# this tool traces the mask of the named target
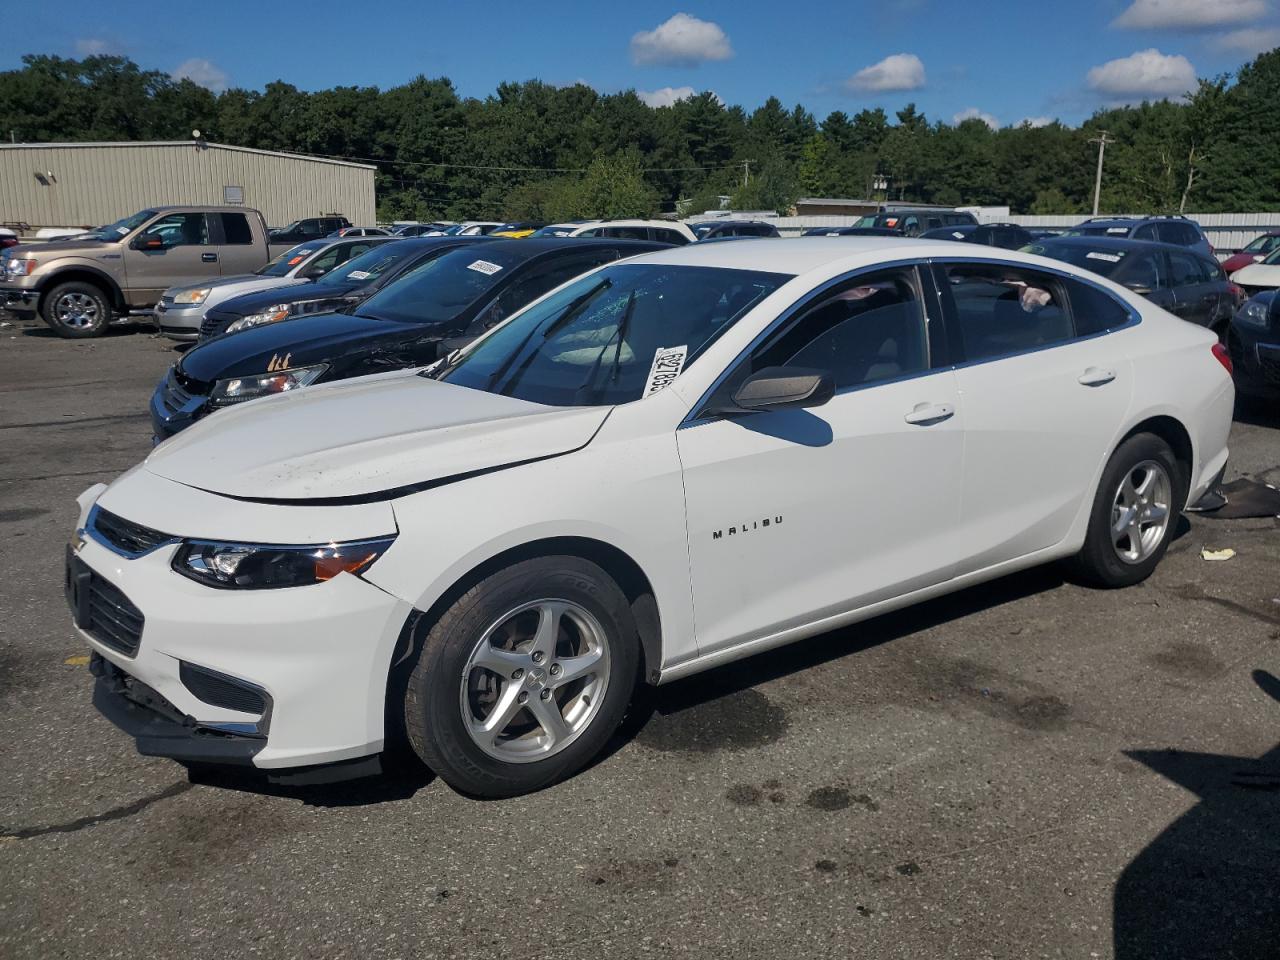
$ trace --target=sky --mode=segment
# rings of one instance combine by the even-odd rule
[[[799,102],[818,116],[880,106],[891,112],[912,101],[931,118],[950,122],[974,115],[996,126],[1059,119],[1075,125],[1103,106],[1183,94],[1198,78],[1233,72],[1261,51],[1280,45],[1280,0],[825,0],[640,3],[490,0],[266,3],[229,0],[212,5],[184,1],[111,3],[64,0],[21,5],[22,16],[6,16],[0,69],[18,68],[25,52],[76,56],[105,52],[129,56],[142,67],[187,77],[216,91],[232,86],[259,88],[277,78],[309,90],[345,85],[392,87],[419,75],[450,77],[462,96],[485,97],[501,82],[539,79],[557,85],[584,82],[604,94],[633,88],[655,106],[704,89],[751,110],[774,94],[789,107]]]

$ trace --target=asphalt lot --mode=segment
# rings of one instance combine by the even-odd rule
[[[1055,569],[1033,571],[659,689],[605,758],[569,782],[520,800],[476,803],[421,775],[326,787],[288,788],[239,783],[191,786],[175,764],[144,758],[89,705],[91,682],[61,597],[61,557],[82,488],[126,470],[149,450],[148,393],[176,355],[169,342],[135,330],[73,343],[17,326],[0,329],[0,803],[0,957],[565,957],[601,949],[611,956],[781,957],[1280,957],[1280,520],[1192,520],[1147,585],[1105,593],[1066,583]],[[1280,482],[1280,422],[1253,414],[1235,424],[1231,473]],[[1203,545],[1236,549],[1229,562],[1202,561]]]

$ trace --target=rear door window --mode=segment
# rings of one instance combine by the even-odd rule
[[[648,228],[639,226],[627,226],[625,227],[610,227],[597,230],[593,235],[621,239],[650,240]]]
[[[1176,288],[1207,282],[1210,278],[1205,263],[1192,254],[1172,250],[1169,254],[1172,284]]]
[[[669,243],[676,245],[683,245],[688,243],[688,239],[682,234],[676,230],[665,228],[652,228],[653,239],[660,242]]]
[[[253,243],[253,236],[246,215],[237,213],[221,213],[219,215],[224,236],[223,242],[228,245],[247,245]]]
[[[953,304],[952,313],[959,352],[968,361],[981,361],[1039,349],[1070,341],[1075,335],[1062,281],[1053,275],[1012,265],[983,263],[942,265],[945,298],[949,297]]]
[[[1156,224],[1146,224],[1137,228],[1133,233],[1133,239],[1148,241],[1154,241],[1158,239]]]

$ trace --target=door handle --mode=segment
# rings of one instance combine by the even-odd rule
[[[950,404],[938,404],[920,403],[904,416],[905,422],[915,425],[927,426],[944,421],[952,417],[955,412],[955,407]]]
[[[218,255],[215,253],[208,252],[200,254],[202,261],[210,263],[218,261]]]
[[[1091,387],[1101,386],[1112,382],[1116,377],[1115,371],[1091,366],[1082,373],[1078,379],[1079,384]]]

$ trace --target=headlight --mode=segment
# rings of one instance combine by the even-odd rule
[[[185,291],[176,295],[173,301],[177,304],[203,304],[209,295],[211,288],[199,288]]]
[[[4,261],[3,266],[4,267],[3,274],[6,279],[14,279],[29,276],[34,270],[38,261],[31,259],[25,259],[11,258]]]
[[[1268,317],[1269,305],[1256,299],[1251,299],[1236,313],[1235,320],[1243,326],[1265,329],[1269,326]]]
[[[289,546],[190,540],[185,541],[174,555],[171,567],[178,573],[209,586],[228,589],[265,589],[312,585],[332,579],[342,573],[358,574],[373,564],[394,542],[395,535],[368,540],[314,545]]]
[[[266,311],[245,316],[231,323],[225,332],[230,333],[261,325],[276,322],[288,318],[290,314],[290,304],[280,304],[268,307]]]
[[[327,363],[216,381],[210,397],[215,404],[226,405],[281,393],[311,384],[327,370]]]

